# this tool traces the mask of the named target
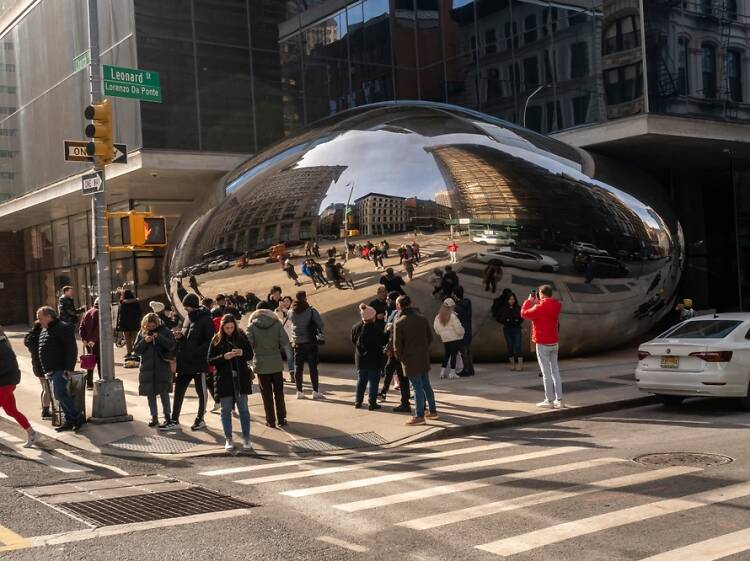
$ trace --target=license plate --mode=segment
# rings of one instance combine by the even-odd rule
[[[661,356],[661,368],[679,368],[679,357],[675,356]]]

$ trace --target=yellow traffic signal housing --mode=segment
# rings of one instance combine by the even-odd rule
[[[97,166],[101,168],[106,164],[111,163],[114,158],[114,151],[113,140],[114,134],[113,129],[112,108],[108,98],[99,103],[90,105],[85,109],[84,114],[85,118],[93,121],[85,127],[85,135],[93,140],[86,145],[86,151],[89,156],[94,156]]]
[[[149,251],[158,248],[167,247],[166,221],[164,217],[155,216],[150,212],[128,211],[130,212],[117,212],[107,213],[107,218],[119,218],[122,232],[122,246],[109,246],[109,250]]]

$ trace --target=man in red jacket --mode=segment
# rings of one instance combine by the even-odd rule
[[[532,340],[536,345],[536,352],[542,374],[545,394],[545,399],[536,405],[545,408],[560,408],[564,407],[562,400],[562,386],[558,363],[559,319],[561,308],[561,303],[552,297],[552,286],[543,284],[538,291],[533,291],[529,297],[522,305],[521,316],[525,319],[532,321]]]

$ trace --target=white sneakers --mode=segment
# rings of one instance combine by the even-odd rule
[[[451,369],[448,375],[448,378],[452,380],[460,379],[455,370],[456,369]]]
[[[566,408],[566,407],[562,401],[560,400],[556,400],[553,402],[553,406],[558,409],[561,409]]]
[[[243,443],[242,447],[245,451],[246,450],[252,449],[252,445],[249,437],[243,439]]]
[[[234,449],[234,444],[232,439],[226,439],[225,445],[224,448],[225,450],[230,451]]]
[[[313,391],[312,394],[312,399],[315,400],[323,400],[326,398],[325,397],[322,393],[317,391]]]
[[[556,409],[560,409],[567,408],[561,400],[556,400],[552,402],[546,399],[536,404],[537,407],[550,409],[554,408]]]
[[[445,379],[447,376],[446,372],[446,368],[441,368],[440,377],[440,379]]]
[[[30,448],[40,439],[40,435],[36,431],[32,431],[32,432],[28,434],[27,440],[23,445],[24,448]]]
[[[297,391],[296,396],[296,397],[298,400],[305,399],[307,399],[302,391]]]

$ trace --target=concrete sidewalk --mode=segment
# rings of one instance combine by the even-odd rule
[[[250,401],[252,439],[255,452],[262,455],[285,455],[400,443],[459,434],[469,434],[486,427],[544,421],[644,403],[650,399],[638,392],[633,382],[633,374],[636,363],[635,348],[626,348],[596,356],[561,360],[561,367],[567,410],[541,410],[534,405],[544,397],[537,365],[529,360],[524,372],[513,372],[506,363],[476,365],[476,376],[457,380],[439,380],[439,366],[433,365],[431,380],[434,386],[440,419],[425,426],[410,427],[403,425],[409,415],[392,413],[391,409],[399,403],[399,392],[392,388],[382,410],[353,409],[355,375],[351,364],[321,364],[321,389],[327,397],[326,401],[297,400],[292,384],[285,384],[289,425],[281,429],[266,428],[261,399],[256,383]],[[145,397],[138,396],[138,370],[122,368],[123,350],[116,349],[116,375],[124,381],[128,411],[134,418],[133,422],[102,425],[87,424],[77,433],[56,433],[47,420],[42,422],[38,380],[32,375],[31,362],[23,343],[24,330],[8,328],[7,333],[18,356],[23,378],[16,391],[18,406],[42,434],[77,448],[104,454],[146,457],[168,457],[175,458],[223,453],[224,438],[219,414],[206,413],[207,430],[192,432],[189,427],[197,411],[198,401],[192,386],[188,391],[182,413],[183,430],[161,433],[146,426],[150,417]],[[87,415],[91,410],[91,392],[87,392]],[[239,419],[234,417],[234,431],[239,432]]]

